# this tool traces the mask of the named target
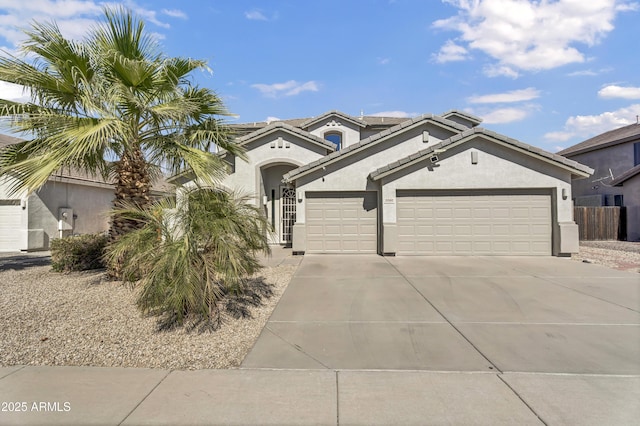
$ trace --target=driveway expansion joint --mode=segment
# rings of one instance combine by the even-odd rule
[[[502,374],[498,374],[497,376],[499,380],[505,384],[511,391],[529,410],[546,426],[548,426],[548,423],[544,421],[541,417],[533,408],[525,400],[508,382],[503,379]]]
[[[466,342],[470,345],[490,364],[489,369],[501,373],[501,369],[494,363],[472,342],[456,327],[454,323],[441,312],[403,273],[393,264],[386,257],[385,259],[390,266],[395,269],[400,276],[441,316]]]

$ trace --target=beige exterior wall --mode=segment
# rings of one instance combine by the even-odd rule
[[[367,176],[372,172],[386,165],[390,162],[410,155],[453,135],[455,133],[445,131],[431,123],[423,123],[401,134],[393,136],[336,162],[325,166],[324,170],[318,170],[297,180],[296,185],[298,193],[298,199],[304,198],[306,192],[317,191],[351,191],[378,190],[378,184],[371,182]],[[305,213],[303,208],[297,210],[297,224],[305,223]],[[423,142],[423,131],[428,131],[430,136],[428,143]]]
[[[394,137],[340,162],[327,165],[324,169],[302,177],[297,181],[298,199],[304,199],[309,191],[351,191],[378,190],[381,210],[382,253],[392,253],[396,251],[397,236],[395,231],[396,221],[396,191],[402,189],[513,189],[536,188],[548,191],[552,199],[553,254],[558,255],[576,252],[578,247],[577,226],[573,221],[573,205],[571,197],[571,172],[548,162],[517,151],[479,136],[439,154],[439,161],[433,165],[428,159],[375,182],[367,178],[371,172],[396,160],[403,158],[439,141],[433,135],[437,132],[431,131],[428,143],[423,142],[423,130],[431,130],[422,126]],[[305,251],[304,240],[301,236],[304,232],[305,220],[304,201],[298,204],[297,220],[294,230],[294,251]],[[475,151],[478,156],[478,164],[472,164],[471,155]]]
[[[315,124],[308,129],[309,133],[324,139],[324,134],[332,132],[337,132],[342,134],[342,149],[356,143],[361,139],[360,132],[361,127],[342,119],[341,117],[336,116],[334,117],[329,117],[326,119]]]
[[[248,161],[235,158],[235,172],[229,175],[223,180],[222,185],[228,188],[232,188],[248,194],[254,198],[256,205],[260,205],[264,194],[261,178],[260,168],[272,165],[283,165],[287,164],[300,166],[316,160],[330,153],[326,148],[316,145],[283,131],[278,130],[246,145]]]
[[[28,204],[28,250],[48,249],[51,240],[61,235],[58,229],[59,208],[68,208],[73,209],[72,230],[63,231],[62,236],[103,232],[109,229],[109,220],[108,213],[112,207],[114,188],[106,185],[87,186],[64,182],[56,182],[50,181],[40,190],[29,197]]]
[[[397,205],[397,191],[407,189],[453,190],[458,189],[523,189],[536,188],[548,191],[552,198],[553,254],[557,255],[577,252],[578,244],[576,228],[573,218],[573,203],[571,197],[571,173],[547,162],[479,138],[465,143],[438,155],[440,160],[433,165],[428,159],[381,180],[382,189],[384,241],[383,253],[392,253],[396,251],[396,237],[395,233]],[[471,152],[477,152],[478,164],[471,164]]]

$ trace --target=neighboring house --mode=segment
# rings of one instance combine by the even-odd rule
[[[590,179],[573,180],[572,185],[572,191],[576,206],[625,206],[627,214],[626,224],[628,241],[640,241],[640,195],[638,173],[640,162],[640,124],[636,123],[606,132],[570,147],[557,153],[595,169],[593,175]]]
[[[623,202],[626,207],[626,219],[627,241],[640,241],[640,163],[619,176],[610,183],[615,187],[622,187]]]
[[[11,195],[9,191],[11,183],[8,177],[0,181],[0,251],[35,250],[47,250],[51,240],[58,237],[107,231],[109,227],[108,213],[112,206],[114,195],[114,185],[100,177],[91,176],[75,170],[63,170],[52,175],[46,184],[37,191],[29,195],[25,193]],[[11,136],[0,135],[0,148],[22,141]]]
[[[588,177],[592,171],[589,167],[476,126],[482,121],[478,118],[458,111],[449,111],[439,116],[429,114],[411,119],[383,117],[352,116],[336,111],[331,111],[314,118],[234,125],[240,136],[237,141],[247,150],[248,162],[224,152],[219,154],[229,163],[230,174],[222,184],[226,187],[243,190],[253,195],[256,205],[262,206],[275,231],[272,242],[292,245],[294,253],[375,253],[387,255],[567,255],[578,250],[578,229],[573,220],[571,177]]]

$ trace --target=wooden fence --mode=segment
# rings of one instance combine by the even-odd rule
[[[579,227],[579,240],[621,240],[626,238],[626,214],[624,207],[574,207],[574,219]]]

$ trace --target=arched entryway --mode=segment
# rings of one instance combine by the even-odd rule
[[[272,225],[274,231],[270,239],[271,244],[279,244],[290,245],[292,240],[292,229],[296,219],[296,197],[295,188],[288,184],[283,184],[282,179],[285,174],[300,166],[286,162],[273,162],[259,167],[259,178],[257,194],[260,194],[260,199],[263,210],[269,221]]]

